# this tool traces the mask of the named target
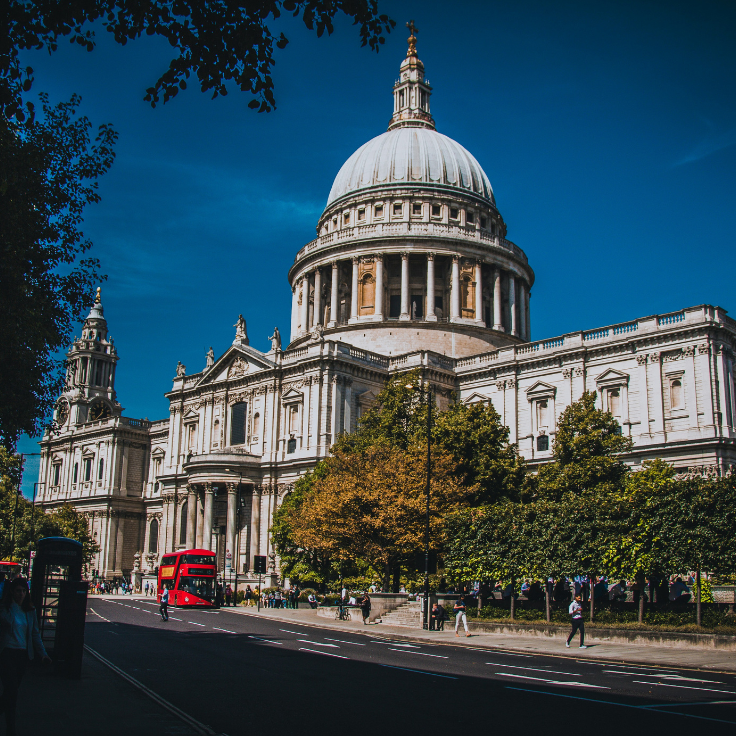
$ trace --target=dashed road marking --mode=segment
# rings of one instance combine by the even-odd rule
[[[438,655],[413,651],[409,651],[402,649],[389,648],[390,651],[394,651],[401,652],[407,654],[415,655],[428,656],[438,658],[443,658],[447,659],[449,656],[442,655]]]
[[[249,638],[254,639],[265,642],[280,645],[284,644],[281,642],[270,640],[260,637],[252,635],[249,635]]]
[[[299,651],[305,651],[313,653],[317,653],[322,655],[337,658],[345,659],[345,660],[349,659],[348,657],[334,654],[322,651],[305,648],[299,648]]]
[[[584,676],[579,673],[573,673],[558,671],[547,670],[539,668],[517,666],[493,663],[487,662],[484,664],[498,667],[502,667],[514,669],[519,669],[525,671],[534,671],[541,672],[549,674],[559,674],[568,676],[579,677]]]
[[[599,689],[612,689],[605,686],[599,686],[580,682],[551,680],[539,677],[527,676],[504,672],[495,672],[497,676],[513,677],[513,678],[530,680],[543,682],[556,685],[579,687],[585,687]]]
[[[217,627],[213,627],[213,629],[218,630],[223,632],[232,634],[236,634],[237,632],[232,631],[224,629]]]
[[[337,648],[339,648],[337,645],[333,644],[324,643],[308,640],[303,639],[299,639],[298,641],[318,646]]]
[[[667,683],[658,683],[642,681],[631,681],[639,684],[643,684],[651,686],[684,689],[688,689],[702,691],[723,693],[732,695],[736,694],[732,691],[726,691],[715,689],[691,686],[675,685]]]
[[[366,646],[366,644],[364,643],[360,643],[341,640],[334,639],[326,637],[324,638],[328,641],[332,641],[345,644],[361,646]]]
[[[448,679],[459,679],[458,677],[445,675],[440,674],[431,672],[416,670],[408,668],[401,667],[384,664],[380,665],[383,667],[389,668],[421,674]]]

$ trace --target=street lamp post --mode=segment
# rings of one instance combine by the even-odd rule
[[[427,381],[426,386],[427,408],[427,449],[426,472],[426,505],[425,528],[425,560],[423,628],[428,630],[430,613],[429,600],[429,584],[430,506],[431,460],[432,399],[432,385]],[[420,393],[420,404],[422,403],[425,393],[425,385],[419,380],[418,385]],[[407,384],[407,388],[412,389],[416,387],[412,384]]]

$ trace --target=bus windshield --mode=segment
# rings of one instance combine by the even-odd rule
[[[186,555],[182,555],[181,562],[185,564],[214,565],[215,563],[215,559],[214,555],[200,555],[188,554]]]
[[[201,598],[211,600],[214,596],[214,578],[207,578],[188,576],[181,576],[179,580],[178,590],[186,592]]]

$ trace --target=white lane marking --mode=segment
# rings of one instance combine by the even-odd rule
[[[297,635],[306,636],[309,635],[305,632],[300,632],[288,630],[280,629],[279,630],[286,633],[291,633]]]
[[[299,648],[299,651],[305,651],[313,653],[317,653],[322,655],[327,656],[344,659],[347,661],[348,657],[325,652],[317,650],[313,650],[308,648]]]
[[[303,639],[302,639],[297,640],[304,643],[308,643],[314,645],[335,648],[339,648],[339,646],[332,644],[322,643],[314,641]]]
[[[428,656],[438,658],[443,658],[447,659],[449,657],[444,655],[438,655],[413,651],[408,651],[401,649],[388,648],[391,651],[395,651],[415,655]]]
[[[103,620],[107,622],[110,622],[110,620],[101,615],[94,610],[95,609],[90,608],[89,611]]]
[[[274,644],[280,645],[284,644],[281,642],[265,639],[257,636],[251,635],[249,635],[249,638],[255,639],[261,641]]]
[[[539,677],[527,676],[519,675],[511,673],[497,672],[493,674],[501,676],[511,677],[519,679],[524,679],[545,682],[550,684],[579,687],[586,687],[598,689],[612,689],[605,686],[598,686],[581,682],[561,681],[552,680]]]
[[[643,684],[652,686],[682,689],[688,689],[702,691],[715,692],[729,694],[733,695],[736,694],[732,691],[725,691],[716,689],[696,687],[692,686],[674,685],[666,683],[657,683],[642,681],[631,681],[639,684]]]
[[[412,672],[413,673],[421,674],[448,679],[459,679],[458,677],[443,675],[436,673],[423,671],[407,668],[395,666],[384,664],[382,664],[383,667]]]
[[[728,721],[690,714],[688,713],[659,710],[664,705],[644,706],[637,706],[625,703],[588,698],[559,693],[555,693],[516,687],[506,686],[506,689],[509,689],[537,694],[544,694],[557,697],[580,700],[635,709],[646,709],[653,712],[668,713],[680,717],[685,717],[731,724],[736,724],[736,721]]]
[[[195,625],[202,627],[206,627],[204,626],[206,625],[195,622],[188,621],[187,623],[194,625]]]
[[[505,656],[512,656],[526,658],[531,658],[533,655],[528,655],[506,652],[501,650],[483,649],[477,649],[468,647],[464,647],[465,649],[469,649],[477,651],[484,651],[482,652],[497,654]]]
[[[172,616],[168,617],[172,620],[179,621],[183,621],[180,619],[176,618]]]
[[[213,627],[213,629],[218,630],[223,632],[232,634],[236,634],[237,632],[232,631],[224,629],[217,627]]]
[[[714,684],[724,684],[723,682],[707,680],[702,679],[685,677],[673,674],[651,674],[649,675],[645,675],[655,678],[669,680],[685,681]],[[610,674],[618,674],[639,676],[643,676],[643,673],[639,672],[633,672],[611,671]]]
[[[538,668],[517,666],[493,663],[486,662],[485,664],[493,666],[524,670],[525,671],[534,671],[541,672],[549,674],[560,674],[569,676],[580,677],[584,675],[578,673],[572,673],[560,671],[554,671]]]
[[[366,644],[341,640],[338,640],[327,637],[324,638],[328,641],[332,641],[340,643],[353,645],[362,646],[366,646]]]
[[[397,642],[389,641],[380,641],[372,640],[371,639],[372,643],[391,644],[398,647],[409,648],[419,648],[419,645],[406,644]]]

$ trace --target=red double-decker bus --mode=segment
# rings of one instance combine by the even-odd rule
[[[176,606],[211,606],[215,603],[216,577],[215,552],[201,549],[192,549],[166,554],[161,561],[158,573],[158,600],[165,585],[169,590],[169,603]]]

